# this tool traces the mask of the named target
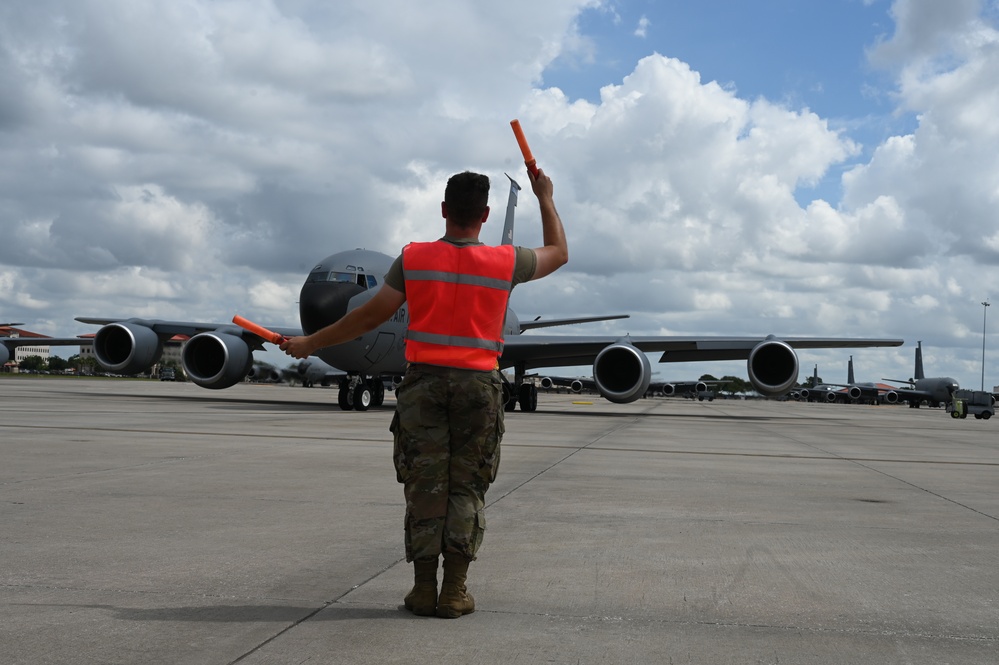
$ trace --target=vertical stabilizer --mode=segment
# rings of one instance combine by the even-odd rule
[[[925,378],[921,350],[921,341],[917,341],[917,347],[915,353],[915,358],[914,379],[919,380]]]
[[[848,363],[848,374],[847,383],[851,386],[855,384],[854,368],[852,355],[850,355]]]
[[[518,197],[518,193],[521,188],[517,182],[507,174],[503,174],[510,180],[510,188],[502,239],[501,245],[513,245],[514,220]]]
[[[811,388],[815,388],[818,384],[817,363],[814,367],[812,380],[811,383]]]

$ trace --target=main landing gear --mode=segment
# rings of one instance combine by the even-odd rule
[[[369,378],[353,375],[339,380],[338,403],[342,410],[349,410],[366,411],[372,406],[381,406],[384,401],[385,388],[380,378]]]
[[[514,391],[514,386],[507,381],[504,381],[504,407],[505,411],[510,412],[514,411],[519,403],[522,412],[533,412],[537,410],[538,399],[537,388],[533,383],[520,383]]]

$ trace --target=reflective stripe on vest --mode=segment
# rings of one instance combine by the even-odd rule
[[[412,243],[403,249],[403,267],[410,313],[406,350],[406,361],[489,371],[497,367],[497,359],[503,348],[503,328],[516,258],[513,246],[454,245],[445,241],[427,243]]]

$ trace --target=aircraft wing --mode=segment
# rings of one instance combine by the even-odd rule
[[[724,337],[630,336],[617,337],[599,336],[513,335],[507,337],[500,360],[501,369],[513,367],[520,377],[527,370],[545,367],[573,366],[592,364],[594,382],[601,395],[611,401],[624,403],[632,401],[645,394],[651,382],[651,367],[646,353],[660,353],[659,362],[681,362],[747,360],[750,381],[758,392],[769,397],[784,394],[797,382],[799,365],[795,349],[901,346],[904,342],[899,339],[791,338],[779,339],[772,335],[764,337]]]
[[[158,335],[164,336],[182,335],[190,337],[201,333],[221,330],[262,341],[258,336],[243,329],[231,322],[220,323],[171,321],[158,319],[114,318],[76,317],[76,321],[87,324],[106,325],[125,322],[134,323],[149,328]],[[288,337],[302,335],[303,331],[299,328],[266,326],[270,330]]]
[[[598,354],[610,345],[621,342],[629,344],[642,352],[651,353],[662,352],[659,363],[735,360],[748,359],[752,351],[765,341],[782,342],[794,349],[887,347],[900,346],[905,342],[900,339],[803,338],[749,337],[685,337],[673,336],[631,337],[552,335],[522,335],[506,337],[500,364],[505,367],[521,363],[528,369],[541,367],[582,365],[592,363]]]
[[[102,326],[93,337],[94,352],[99,364],[109,371],[125,374],[133,374],[147,372],[161,357],[164,343],[176,335],[190,338],[184,346],[182,362],[187,377],[195,384],[209,389],[225,389],[242,381],[253,369],[252,351],[263,348],[265,339],[232,323],[190,322],[134,318],[125,319],[77,317],[76,321]],[[271,331],[287,336],[302,335],[300,328],[270,327]]]

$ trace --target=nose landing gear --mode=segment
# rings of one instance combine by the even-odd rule
[[[384,385],[378,377],[362,377],[358,375],[352,375],[340,380],[338,395],[338,404],[342,410],[349,410],[366,411],[372,406],[380,406],[384,401]]]

